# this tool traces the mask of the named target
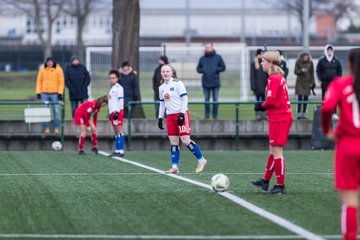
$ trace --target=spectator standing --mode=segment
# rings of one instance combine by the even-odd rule
[[[279,52],[280,57],[280,61],[279,66],[284,72],[284,77],[286,80],[289,72],[288,63],[284,56],[282,51],[281,50],[277,50],[278,54]]]
[[[48,57],[45,62],[41,67],[38,73],[37,79],[36,90],[37,98],[43,102],[49,102],[56,103],[63,100],[64,86],[64,76],[62,68],[57,64],[53,58]],[[53,105],[54,127],[54,134],[59,134],[60,133],[59,129],[60,125],[60,116],[59,107],[58,103]],[[50,133],[49,123],[47,122],[43,124],[44,132],[46,134]]]
[[[250,78],[251,84],[251,89],[253,92],[255,96],[256,102],[261,102],[265,101],[265,90],[268,76],[266,72],[262,69],[261,65],[262,57],[264,51],[261,49],[257,49],[255,58],[251,64],[251,74]],[[261,120],[266,118],[265,112],[257,111],[255,113],[256,120]]]
[[[313,62],[309,53],[304,51],[298,54],[298,58],[295,64],[294,72],[297,77],[295,87],[295,93],[298,97],[298,101],[309,101],[310,90],[315,88],[314,69]],[[307,103],[298,103],[297,108],[297,119],[307,119]],[[303,109],[300,108],[303,106]]]
[[[119,70],[120,74],[120,78],[117,82],[123,87],[124,95],[124,116],[128,118],[128,102],[130,101],[134,101],[138,100],[138,93],[139,91],[137,79],[137,74],[130,65],[128,61],[124,61],[122,64],[121,68]]]
[[[316,73],[318,78],[321,83],[322,95],[322,100],[324,100],[324,96],[328,86],[334,78],[338,77],[342,75],[342,69],[340,61],[337,58],[334,54],[334,48],[331,44],[327,44],[324,48],[324,56],[321,57],[318,62],[316,69]],[[336,115],[336,111],[335,109],[333,116],[332,115],[333,120],[338,120],[338,116]]]
[[[266,110],[266,112],[268,119],[269,149],[270,151],[264,175],[262,179],[256,180],[252,180],[251,183],[265,191],[268,194],[286,194],[285,185],[285,160],[283,156],[283,148],[286,144],[292,122],[292,113],[289,100],[287,83],[283,76],[284,73],[278,65],[280,62],[280,57],[277,51],[269,51],[264,53],[261,65],[262,65],[263,70],[267,72],[269,76],[266,89],[266,101],[262,103],[258,103],[255,108],[256,111],[262,111]],[[274,172],[276,175],[276,181],[277,183],[272,189],[268,190],[269,186],[269,182]]]
[[[212,93],[213,99],[214,105],[213,103],[212,116],[216,120],[218,116],[218,103],[217,105],[218,100],[220,84],[220,73],[225,71],[226,67],[222,57],[214,51],[213,43],[209,42],[205,44],[205,51],[204,55],[199,60],[197,67],[197,72],[202,74],[202,85],[205,98],[205,118],[209,120],[210,114],[210,106],[209,102],[210,98],[210,94]]]
[[[360,116],[359,112],[360,98],[360,47],[350,50],[348,58],[348,65],[350,69],[350,75],[333,80],[329,85],[325,94],[321,112],[322,128],[328,139],[336,141],[334,157],[334,185],[339,195],[342,206],[341,209],[341,230],[344,240],[353,240],[357,239],[358,231],[358,217],[360,170]],[[338,123],[336,129],[330,128],[330,122],[334,109],[338,106],[340,110],[340,118]]]
[[[80,63],[78,56],[73,55],[71,59],[71,64],[67,65],[65,69],[65,84],[69,91],[69,97],[71,102],[72,116],[74,119],[74,113],[78,106],[79,102],[81,103],[85,102],[89,98],[88,91],[88,87],[90,83],[90,76],[88,71],[84,65]]]
[[[159,64],[155,70],[154,71],[153,79],[152,85],[154,93],[154,101],[159,101],[159,86],[160,88],[162,78],[161,73],[161,68],[164,64],[168,64],[168,58],[165,56],[160,56],[160,58],[158,60],[158,64]],[[156,119],[158,117],[159,109],[159,103],[155,104],[155,115]]]

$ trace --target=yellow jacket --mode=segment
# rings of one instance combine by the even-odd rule
[[[50,67],[44,68],[44,64],[40,69],[37,78],[36,90],[36,94],[47,93],[54,93],[61,94],[61,96],[64,92],[64,77],[62,68],[57,63],[56,68]]]

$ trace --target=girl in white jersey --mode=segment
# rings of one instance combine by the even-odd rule
[[[180,173],[178,166],[180,155],[179,138],[198,159],[198,164],[195,172],[199,173],[203,171],[207,163],[206,159],[203,156],[200,149],[196,143],[190,139],[191,128],[190,125],[190,117],[187,106],[188,102],[187,92],[183,83],[179,80],[173,78],[174,72],[170,65],[167,64],[162,66],[161,70],[161,74],[164,81],[159,88],[159,97],[160,101],[158,125],[159,129],[163,129],[163,118],[166,108],[166,121],[168,133],[168,137],[171,145],[171,157],[172,165],[171,169],[167,171],[167,173],[176,174]]]
[[[108,157],[124,157],[124,136],[122,131],[124,111],[124,91],[122,86],[118,82],[120,75],[119,71],[115,69],[109,71],[109,80],[111,87],[108,98],[109,118],[114,130],[115,136],[115,144],[116,150]]]

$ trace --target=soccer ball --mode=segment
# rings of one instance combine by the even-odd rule
[[[58,151],[62,149],[62,147],[63,147],[61,142],[59,141],[54,141],[52,144],[52,149],[56,151]]]
[[[225,175],[220,173],[215,175],[211,178],[211,182],[210,182],[212,187],[215,192],[222,192],[226,191],[229,186],[230,183],[228,177]]]

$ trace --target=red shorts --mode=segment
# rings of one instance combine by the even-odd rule
[[[334,164],[335,182],[335,188],[338,190],[358,190],[360,182],[360,139],[356,138],[340,137],[336,144]]]
[[[185,121],[183,125],[182,126],[178,126],[177,121],[180,114],[181,113],[167,115],[166,120],[168,135],[169,136],[177,136],[190,135],[191,133],[190,119],[190,115],[188,111],[186,111],[185,116]]]
[[[291,124],[292,124],[292,120],[288,120],[288,121],[275,122],[271,121],[268,122],[268,126],[269,142],[270,146],[285,146],[287,141],[290,130]]]
[[[74,116],[74,120],[73,120],[75,125],[86,125],[88,127],[90,126],[89,122],[90,118],[88,116],[84,116],[75,114]]]
[[[122,126],[123,124],[123,119],[124,113],[123,109],[121,110],[120,111],[118,115],[118,119],[116,120],[113,119],[113,118],[115,114],[115,112],[112,112],[109,117],[110,123],[111,121],[112,126]]]

